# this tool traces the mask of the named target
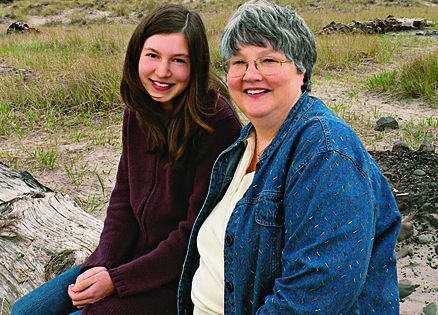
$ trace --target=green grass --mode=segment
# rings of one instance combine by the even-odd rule
[[[367,89],[377,92],[389,92],[394,94],[398,94],[403,97],[423,98],[426,100],[431,101],[429,103],[432,108],[438,108],[438,50],[437,50],[427,54],[413,58],[403,65],[400,70],[394,70],[384,71],[369,78],[366,83]]]
[[[56,149],[50,148],[44,148],[40,146],[37,145],[32,153],[32,157],[39,162],[39,166],[47,169],[52,170],[55,168],[56,164],[55,164],[58,158],[58,153]]]
[[[6,36],[0,36],[0,52],[6,64],[32,71],[31,78],[23,82],[23,77],[14,73],[10,73],[0,78],[0,119],[3,123],[0,131],[0,135],[16,130],[15,121],[19,115],[24,128],[29,130],[37,126],[46,125],[51,126],[51,122],[59,123],[61,115],[78,115],[109,111],[122,107],[119,91],[119,86],[123,56],[128,35],[131,30],[130,26],[113,25],[109,26],[102,25],[91,27],[73,27],[73,31],[66,32],[62,29],[51,27],[43,28],[43,35],[33,34]],[[13,103],[14,111],[7,110]]]
[[[416,97],[422,97],[429,100],[434,100],[434,107],[438,109],[438,49],[432,53],[422,56],[417,57],[410,61],[409,63],[405,64],[401,70],[399,79],[401,88],[405,95]]]
[[[396,86],[398,73],[396,70],[388,70],[390,71],[385,71],[378,74],[373,75],[372,77],[368,79],[367,86],[370,90],[373,90],[377,92],[385,92],[394,90]]]

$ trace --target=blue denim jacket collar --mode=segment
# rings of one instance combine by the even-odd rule
[[[307,101],[309,97],[308,92],[304,91],[296,103],[291,109],[276,135],[270,144],[263,152],[259,158],[260,163],[274,150],[283,140],[294,126],[294,122],[298,120],[303,113],[305,113],[312,103]],[[243,142],[248,136],[250,131],[254,127],[250,121],[242,130],[238,139],[232,145],[222,152],[224,154],[232,150],[237,146]],[[219,160],[220,156],[216,159]]]

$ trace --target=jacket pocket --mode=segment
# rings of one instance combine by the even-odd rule
[[[268,227],[284,227],[284,209],[282,203],[283,196],[276,192],[271,192],[267,191],[261,193],[257,199],[255,207],[255,221],[260,225]]]

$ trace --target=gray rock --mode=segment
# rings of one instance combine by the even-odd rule
[[[430,234],[422,234],[418,236],[418,242],[421,244],[430,244],[433,240],[433,236]]]
[[[423,314],[426,315],[438,315],[438,303],[436,302],[430,302],[432,303],[428,303],[423,309]]]
[[[423,142],[420,146],[418,150],[418,151],[427,152],[431,152],[431,153],[435,152],[435,148],[433,144],[429,143],[427,140],[423,140]]]
[[[402,223],[398,237],[398,241],[401,241],[406,240],[412,237],[414,233],[414,226],[410,223]]]
[[[419,31],[415,33],[415,35],[420,36],[438,36],[438,30],[429,30],[427,31]]]
[[[392,151],[395,152],[411,151],[408,145],[406,143],[399,140],[398,140],[393,143]]]
[[[374,129],[377,131],[383,131],[389,129],[399,129],[399,125],[397,121],[392,117],[383,117],[379,118]]]
[[[408,296],[413,292],[414,292],[419,285],[417,284],[415,284],[411,281],[407,279],[403,279],[399,281],[399,295],[400,299],[402,299]]]
[[[397,259],[400,259],[409,255],[409,256],[413,256],[414,255],[414,251],[409,247],[404,247],[400,249],[396,252]]]
[[[426,174],[426,172],[420,169],[416,169],[413,174],[417,176],[425,176]]]
[[[423,216],[423,217],[427,223],[431,226],[435,228],[438,228],[438,214],[430,213]]]
[[[33,75],[31,70],[9,66],[1,64],[0,65],[0,75],[1,77],[2,73],[11,72],[19,74],[21,74],[23,78],[23,80],[28,80]]]

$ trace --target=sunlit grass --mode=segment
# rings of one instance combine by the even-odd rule
[[[428,100],[432,108],[438,108],[438,49],[428,54],[412,58],[405,63],[399,70],[384,71],[374,75],[367,80],[366,86],[371,90],[379,93],[382,92],[388,92],[403,97],[412,97],[416,98],[420,97]]]

